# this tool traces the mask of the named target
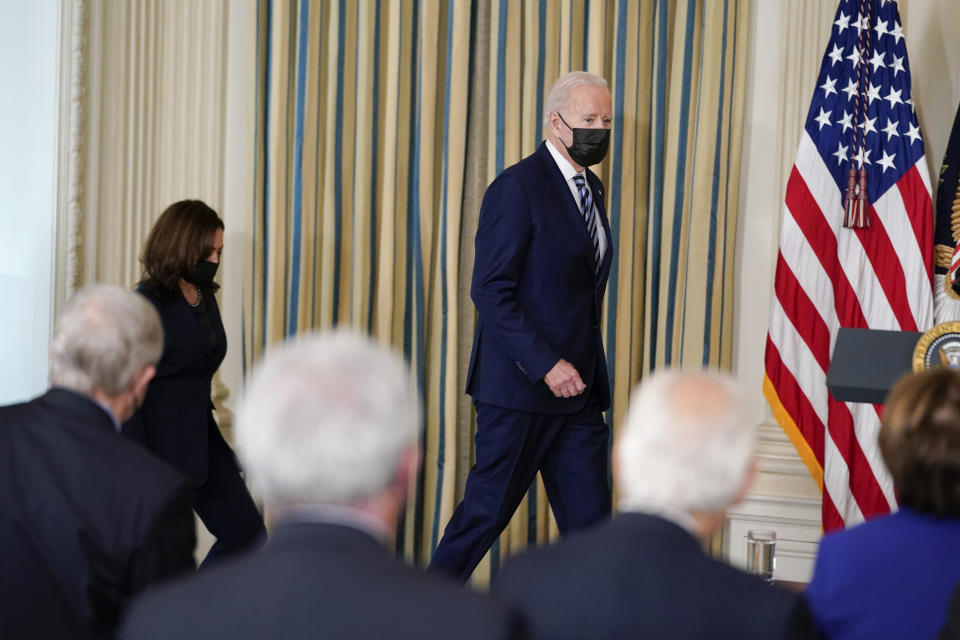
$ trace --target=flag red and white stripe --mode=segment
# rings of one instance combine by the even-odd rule
[[[933,323],[932,269],[933,249],[933,219],[930,184],[918,124],[908,135],[906,117],[914,107],[891,100],[889,108],[870,98],[862,118],[873,118],[860,142],[872,153],[867,159],[870,228],[856,229],[844,228],[844,183],[857,128],[848,115],[855,109],[852,95],[822,90],[819,84],[787,186],[765,358],[764,392],[777,418],[823,491],[823,526],[828,531],[850,525],[896,508],[894,488],[876,445],[882,407],[867,404],[839,402],[827,391],[826,376],[838,327],[849,327],[912,331],[926,331]],[[854,59],[845,72],[842,58],[857,44],[842,33],[869,24],[871,28],[890,10],[873,0],[873,15],[862,8],[872,2],[842,1],[818,81],[831,87],[857,64]],[[909,97],[909,73],[901,69],[901,73],[875,74],[872,81],[882,86],[879,96],[900,86],[900,97]],[[904,46],[899,39],[878,37],[874,49],[889,63]],[[899,15],[883,26],[900,28]],[[892,131],[870,130],[892,122]]]

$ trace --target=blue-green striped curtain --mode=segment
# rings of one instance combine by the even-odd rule
[[[255,232],[247,252],[251,287],[244,314],[245,362],[252,362],[266,345],[302,330],[344,324],[356,326],[403,351],[411,361],[425,402],[424,467],[412,491],[399,546],[410,560],[425,564],[460,496],[472,456],[473,411],[462,390],[475,320],[467,289],[473,262],[472,243],[482,191],[500,170],[532,152],[542,139],[542,104],[551,82],[567,70],[585,69],[607,78],[614,98],[615,120],[610,155],[597,169],[607,186],[615,259],[606,301],[605,334],[615,400],[606,418],[616,427],[631,388],[643,374],[661,365],[706,364],[728,369],[732,350],[733,267],[742,126],[748,0],[536,0],[365,0],[262,0],[258,5],[257,181],[252,206]],[[557,535],[539,482],[474,577],[486,582],[506,556],[527,545]]]

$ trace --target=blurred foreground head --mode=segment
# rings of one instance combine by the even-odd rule
[[[400,356],[367,338],[344,330],[326,333],[305,334],[268,352],[255,368],[238,413],[236,429],[237,446],[248,467],[252,482],[268,508],[323,504],[361,504],[389,492],[403,501],[407,482],[419,462],[416,448],[420,418],[419,406],[408,368]]]
[[[879,445],[882,456],[892,476],[900,504],[918,511],[946,517],[960,517],[960,374],[946,367],[940,367],[905,377],[893,389],[887,399],[879,437]]]
[[[708,371],[660,371],[646,378],[632,394],[625,424],[616,439],[615,466],[620,496],[619,507],[621,511],[684,512],[691,514],[721,511],[741,497],[752,474],[753,444],[753,428],[744,418],[741,397],[735,381],[729,375]]]

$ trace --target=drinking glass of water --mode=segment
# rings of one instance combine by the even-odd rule
[[[771,530],[750,530],[747,534],[747,562],[746,567],[748,572],[758,575],[770,584],[774,583],[776,532]]]

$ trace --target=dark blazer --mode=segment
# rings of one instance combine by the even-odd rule
[[[525,618],[533,638],[584,638],[703,639],[770,640],[775,638],[816,636],[801,598],[708,557],[692,534],[672,522],[652,515],[624,513],[597,528],[572,535],[559,543],[520,555],[507,563],[493,591],[517,605]]]
[[[503,171],[487,189],[481,207],[475,243],[475,262],[470,293],[479,313],[465,389],[475,400],[513,410],[552,415],[567,415],[581,410],[590,399],[602,410],[609,406],[610,392],[601,331],[602,301],[614,252],[606,213],[602,183],[590,170],[585,173],[598,209],[608,247],[597,271],[592,242],[571,191],[544,142],[535,153]],[[588,390],[575,398],[556,398],[542,378],[563,357],[576,367]]]
[[[960,583],[959,581],[957,587],[954,591],[946,615],[946,622],[939,632],[938,640],[960,640]]]
[[[842,532],[828,535],[821,541],[813,577],[805,592],[816,622],[830,638],[934,638],[945,622],[950,598],[960,578],[960,518],[937,518],[902,507],[898,512],[871,520]]]
[[[200,572],[194,578],[166,586],[146,596],[133,607],[120,636],[132,640],[148,639],[191,638],[235,640],[273,638],[393,638],[427,639],[434,638],[491,639],[517,637],[519,621],[503,605],[406,566],[390,557],[387,551],[366,533],[344,526],[328,524],[286,524],[274,531],[266,548]]]
[[[215,297],[211,291],[204,291],[204,300],[215,340],[211,341],[206,329],[179,291],[169,294],[162,292],[151,282],[138,285],[137,290],[155,306],[161,318],[164,332],[164,350],[141,410],[124,426],[125,433],[146,445],[148,449],[184,473],[194,486],[202,486],[207,480],[210,439],[222,437],[212,415],[214,407],[211,398],[211,381],[226,353],[226,336]],[[211,342],[216,342],[220,347],[215,349]]]
[[[86,638],[111,637],[119,617],[132,597],[148,585],[192,569],[195,537],[190,490],[177,472],[118,434],[111,416],[90,398],[59,387],[30,402],[0,408],[0,637],[9,640],[17,638]]]

